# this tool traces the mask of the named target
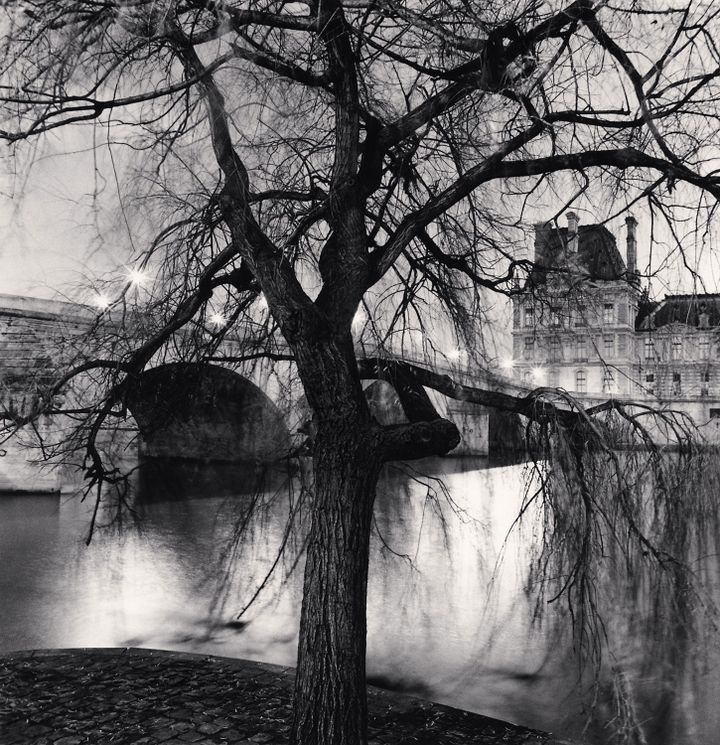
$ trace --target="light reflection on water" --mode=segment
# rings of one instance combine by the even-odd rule
[[[273,483],[241,544],[233,549],[232,538],[251,495],[211,496],[213,477],[193,475],[188,496],[178,497],[179,488],[164,480],[166,494],[138,505],[143,517],[138,526],[100,530],[89,547],[84,544],[91,507],[71,498],[44,496],[0,497],[0,593],[0,650],[92,646],[143,646],[253,658],[286,665],[295,664],[302,567],[294,564],[303,540],[298,534],[289,536],[285,558],[240,624],[228,625],[271,568],[284,535],[290,494],[299,495],[280,480]],[[577,673],[568,650],[530,626],[531,605],[523,590],[529,550],[510,529],[523,495],[524,466],[489,468],[481,461],[424,462],[422,473],[440,473],[451,500],[445,498],[438,482],[408,467],[392,467],[385,474],[378,494],[370,576],[368,619],[368,673],[374,680],[440,701],[569,736],[578,735],[583,725]],[[694,701],[703,715],[692,714],[684,727],[686,738],[667,742],[712,745],[719,724],[712,693],[717,690],[717,674],[711,667],[705,680],[708,702]],[[606,742],[607,733],[588,734],[594,742]]]

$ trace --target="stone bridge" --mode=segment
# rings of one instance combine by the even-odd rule
[[[165,457],[228,462],[273,462],[302,438],[309,413],[296,383],[280,374],[261,365],[243,375],[231,360],[242,352],[243,340],[230,338],[215,355],[226,363],[200,364],[162,360],[144,372],[125,402],[128,413],[127,420],[106,433],[107,448],[131,450],[134,456]],[[105,352],[117,357],[128,343],[124,334],[117,333],[117,323],[90,306],[0,294],[0,406],[5,410],[21,414],[31,409],[38,395],[62,371]],[[22,446],[23,434],[0,446],[5,453],[0,459],[0,490],[58,490],[67,482],[75,481],[61,469],[50,469],[28,464],[31,460],[41,460],[42,453]],[[437,407],[458,425],[463,439],[453,455],[488,455],[490,413],[482,407],[451,400],[433,393]],[[392,386],[382,381],[368,381],[366,392],[374,415],[385,424],[403,420],[404,416]],[[515,388],[486,371],[445,363],[432,368],[466,384]],[[63,417],[43,418],[25,440],[57,439],[72,422]],[[103,349],[91,349],[88,342],[97,326],[102,325]],[[80,380],[86,395],[99,386],[90,374]],[[408,360],[427,365],[425,360]]]

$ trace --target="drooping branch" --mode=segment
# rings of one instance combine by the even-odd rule
[[[628,423],[646,445],[654,446],[653,432],[642,423],[648,417],[657,416],[671,432],[676,443],[681,446],[690,439],[693,426],[692,420],[684,412],[671,410],[660,413],[646,402],[609,399],[585,408],[580,400],[568,393],[554,388],[539,387],[523,395],[507,393],[497,389],[503,387],[503,381],[497,380],[494,384],[490,377],[487,385],[480,387],[457,382],[449,376],[403,360],[378,357],[367,357],[359,360],[358,365],[361,378],[384,380],[394,385],[399,384],[398,393],[402,390],[411,391],[421,387],[432,389],[451,399],[522,415],[532,421],[543,423],[551,420],[556,421],[566,428],[592,431],[594,440],[602,441],[604,437],[592,420],[601,414],[616,411]],[[430,419],[439,416],[428,399],[431,409],[425,409],[422,414]]]
[[[517,277],[517,268],[524,268],[527,272],[532,268],[532,261],[510,259],[505,276],[492,278],[482,275],[467,263],[465,258],[447,254],[440,247],[428,234],[424,229],[419,233],[419,239],[432,258],[441,265],[460,272],[469,278],[476,287],[482,287],[508,295],[523,293],[523,289],[510,287],[510,285]]]

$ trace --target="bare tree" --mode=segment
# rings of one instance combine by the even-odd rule
[[[257,323],[255,300],[261,292],[271,313],[254,354],[290,358],[299,375],[316,424],[312,444],[315,484],[305,575],[292,743],[364,743],[367,738],[365,691],[365,613],[369,539],[376,482],[384,462],[448,453],[458,443],[457,427],[436,413],[422,385],[459,395],[459,389],[407,365],[368,361],[363,374],[392,377],[401,392],[410,423],[382,427],[371,416],[363,391],[353,337],[353,320],[362,303],[382,306],[381,340],[397,329],[428,324],[428,300],[441,304],[459,339],[477,340],[483,332],[481,308],[488,293],[510,293],[529,267],[514,251],[513,232],[531,205],[569,204],[585,193],[619,211],[640,199],[670,219],[690,199],[702,228],[714,215],[720,184],[715,165],[718,122],[718,9],[697,0],[680,5],[618,6],[596,0],[470,3],[442,0],[421,4],[383,0],[325,0],[291,3],[173,0],[11,2],[2,8],[2,136],[16,154],[60,128],[92,127],[94,148],[140,152],[133,186],[161,228],[146,238],[137,262],[157,276],[142,323],[56,382],[30,417],[52,409],[53,399],[78,373],[93,374],[105,393],[85,406],[84,444],[90,482],[112,478],[95,443],[104,421],[121,412],[134,380],[150,363],[186,350],[193,359],[206,359],[229,327]],[[487,391],[466,396],[530,415],[543,427],[550,411],[578,449],[598,430],[591,412],[558,409],[542,391],[522,401]],[[579,590],[587,601],[587,578],[581,564],[563,591]],[[581,455],[564,454],[581,485],[589,483]],[[212,311],[228,322],[205,341]],[[591,511],[592,499],[584,485],[574,496]],[[116,312],[126,297],[120,291],[112,297]],[[629,531],[642,544],[641,525]]]

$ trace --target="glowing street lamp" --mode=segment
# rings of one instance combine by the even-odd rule
[[[451,349],[447,354],[448,359],[453,362],[458,362],[462,360],[466,357],[466,351],[460,348]]]
[[[222,313],[218,312],[213,312],[209,318],[209,322],[218,328],[223,327],[227,324],[227,319]]]
[[[93,301],[93,303],[99,310],[103,311],[110,307],[112,302],[110,298],[103,294],[97,294]]]
[[[127,272],[127,277],[129,281],[133,286],[138,287],[143,286],[147,282],[149,277],[147,273],[139,269],[133,268]]]
[[[506,358],[501,361],[501,367],[507,371],[511,371],[514,367],[514,360],[511,358]]]

